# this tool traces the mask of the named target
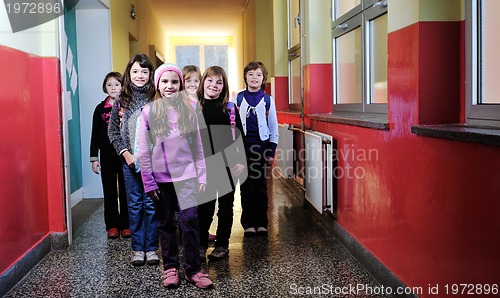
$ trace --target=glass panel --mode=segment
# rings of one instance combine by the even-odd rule
[[[227,73],[228,67],[228,46],[205,46],[204,51],[205,65],[205,69],[211,66],[218,66],[222,67]]]
[[[336,82],[337,98],[337,104],[356,103],[362,103],[362,66],[361,37],[361,28],[359,27],[341,36],[336,39],[337,57],[337,78]]]
[[[482,93],[479,99],[480,104],[500,104],[500,84],[498,84],[498,78],[500,78],[500,54],[500,36],[497,31],[500,26],[500,16],[498,13],[500,10],[500,1],[496,0],[483,0],[481,3],[481,38],[481,82],[482,84],[481,89]]]
[[[301,102],[300,97],[300,83],[301,73],[300,62],[300,58],[294,58],[296,59],[290,61],[291,65],[291,83],[290,81],[291,87],[291,101],[290,103],[294,104],[299,103]]]
[[[200,67],[200,57],[199,52],[200,47],[198,46],[177,46],[175,47],[176,53],[176,63],[178,67],[182,69],[185,65],[195,65],[199,67]]]
[[[337,18],[341,16],[349,11],[361,3],[361,0],[336,0],[335,2],[336,12],[336,16]]]
[[[289,48],[290,48],[300,43],[300,27],[298,23],[295,19],[299,15],[300,9],[300,1],[298,0],[291,0],[289,1],[290,9],[289,24],[290,40]]]
[[[369,22],[370,24],[370,58],[371,62],[370,67],[370,72],[371,76],[370,81],[371,98],[370,103],[387,103],[387,70],[388,56],[387,47],[388,37],[387,14],[385,14]]]

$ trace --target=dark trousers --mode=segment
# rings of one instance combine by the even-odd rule
[[[187,276],[193,275],[200,271],[201,266],[198,252],[200,239],[199,238],[199,226],[197,212],[197,207],[185,208],[187,209],[180,208],[184,205],[181,200],[192,202],[196,202],[196,184],[195,179],[189,179],[180,182],[170,183],[158,183],[160,194],[159,193],[160,200],[155,202],[155,207],[159,222],[158,229],[162,254],[164,270],[172,268],[179,268],[179,250],[176,233],[177,227],[175,216],[175,212],[178,211],[178,221],[182,235],[182,244],[184,251],[184,261],[183,265]]]
[[[129,229],[129,223],[127,203],[127,197],[122,167],[121,164],[115,165],[101,162],[101,179],[103,188],[104,202],[104,218],[106,229],[116,228],[119,230]]]
[[[217,193],[220,189],[210,187],[211,183],[210,177],[214,177],[214,174],[210,175],[207,171],[207,190],[203,193],[201,195],[214,198],[208,202],[198,206],[198,215],[200,226],[200,246],[206,249],[208,246],[208,241],[209,229],[213,220],[213,217],[217,200],[218,200],[218,210],[217,212],[218,222],[216,234],[216,240],[215,247],[228,247],[233,221],[234,186],[231,180],[232,191],[226,194],[221,195],[217,198]],[[228,170],[228,176],[230,179],[230,174]]]
[[[242,207],[241,222],[244,229],[252,227],[256,228],[261,227],[267,228],[268,224],[268,220],[267,216],[268,206],[267,183],[266,178],[266,162],[263,154],[264,153],[257,149],[253,151],[251,147],[246,153],[247,154],[248,176],[247,180],[243,182],[240,188],[241,194],[241,203]]]

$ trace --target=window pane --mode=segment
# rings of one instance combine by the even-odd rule
[[[300,9],[299,0],[290,0],[289,2],[290,8],[289,23],[290,41],[289,48],[290,48],[300,43],[300,27],[298,23],[295,19],[299,14]]]
[[[205,69],[211,66],[219,66],[223,68],[227,73],[228,69],[228,46],[205,46],[204,50],[205,54]]]
[[[337,18],[341,16],[361,3],[361,0],[336,0],[335,2],[336,12],[336,16]]]
[[[500,104],[500,84],[498,84],[498,78],[500,78],[500,36],[498,33],[498,29],[500,26],[500,16],[498,13],[500,10],[500,1],[496,0],[483,0],[481,3],[481,17],[482,21],[481,26],[481,78],[482,84],[481,89],[482,93],[478,101],[483,104]]]
[[[361,28],[359,27],[351,31],[337,38],[336,37],[337,59],[337,77],[336,81],[337,99],[337,103],[341,104],[352,103],[362,103],[362,67],[361,38]]]
[[[179,68],[181,68],[187,65],[195,65],[199,67],[200,65],[199,46],[177,46],[175,47],[176,53],[176,63]]]
[[[388,40],[387,13],[369,22],[370,24],[370,49],[371,47],[370,56],[370,72],[371,76],[370,81],[371,98],[370,103],[387,103],[387,65],[388,59],[387,44]]]
[[[296,59],[290,61],[291,65],[291,83],[290,81],[291,87],[291,103],[293,104],[300,103],[300,81],[301,73],[300,62],[300,58],[294,58]]]

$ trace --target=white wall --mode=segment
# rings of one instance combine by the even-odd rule
[[[106,95],[102,90],[102,82],[106,74],[112,70],[111,43],[110,28],[109,9],[104,7],[101,9],[77,9],[76,13],[77,33],[77,45],[79,73],[79,88],[80,108],[81,130],[82,173],[83,185],[83,198],[103,198],[100,176],[92,172],[89,159],[90,153],[90,141],[92,122],[92,116],[96,105],[104,99]]]
[[[0,45],[7,46],[28,53],[44,57],[59,57],[59,42],[58,37],[59,31],[58,22],[58,18],[55,19],[35,27],[29,29],[14,33],[12,31],[5,5],[0,4]]]

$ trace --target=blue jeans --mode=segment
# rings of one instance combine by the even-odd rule
[[[155,211],[153,201],[144,191],[144,187],[142,181],[141,174],[137,173],[124,162],[122,168],[123,168],[124,178],[127,195],[129,221],[129,225],[131,232],[131,243],[133,251],[154,251],[159,248],[158,221]]]

